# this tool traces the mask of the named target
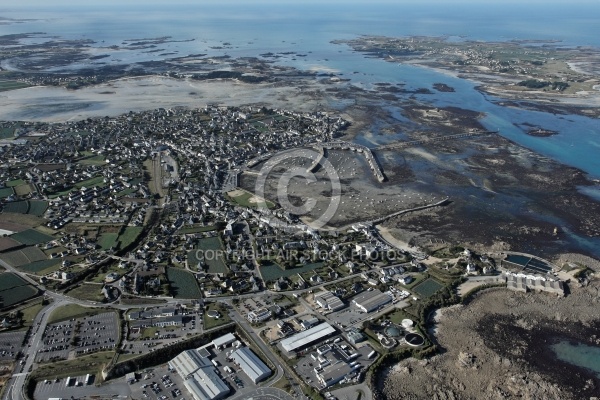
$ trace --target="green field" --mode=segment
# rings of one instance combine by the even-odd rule
[[[15,129],[16,131],[16,126],[12,126],[14,127],[10,127],[0,128],[0,139],[11,139],[14,137]]]
[[[176,298],[193,299],[197,299],[201,297],[201,293],[195,278],[190,272],[171,267],[167,269],[167,276],[170,282],[172,294]]]
[[[12,235],[10,237],[15,240],[25,245],[34,245],[48,242],[54,239],[53,237],[42,233],[33,229],[29,229]]]
[[[20,277],[11,273],[0,273],[0,308],[8,307],[19,303],[36,295],[37,294],[37,290]]]
[[[14,192],[12,188],[8,187],[9,188],[0,188],[0,199],[3,199],[8,197],[15,193]]]
[[[136,240],[144,228],[140,227],[128,227],[130,226],[126,227],[123,233],[119,236],[119,240],[120,244],[119,248],[123,249],[124,248],[128,246]]]
[[[45,201],[31,200],[29,202],[29,209],[28,214],[34,215],[37,216],[43,216],[45,212],[48,207],[48,202]]]
[[[104,176],[98,176],[82,181],[81,181],[75,184],[74,187],[79,188],[80,188],[84,187],[89,188],[97,186],[100,186],[104,185]]]
[[[61,264],[61,259],[57,258],[53,259],[48,259],[34,262],[20,266],[19,269],[25,272],[29,273],[33,273],[37,275],[44,275],[48,273],[58,269]]]
[[[118,233],[112,233],[108,232],[102,234],[98,241],[98,245],[100,245],[103,250],[107,250],[113,247],[115,247],[116,248],[118,236]]]
[[[30,201],[19,201],[7,203],[4,208],[4,212],[27,214],[38,216],[42,216],[48,207],[48,203],[46,201],[32,200]]]
[[[300,274],[314,270],[323,266],[323,263],[310,263],[297,268],[285,269],[285,270],[275,263],[268,263],[268,262],[260,267],[260,272],[265,282],[266,281],[273,281],[282,277],[288,277],[296,274]]]
[[[434,279],[428,278],[411,289],[422,297],[426,298],[431,296],[444,287],[444,285]]]
[[[10,202],[4,205],[4,212],[16,213],[23,214],[27,214],[27,213],[29,209],[29,203],[26,201],[13,201],[15,202]]]
[[[16,179],[14,180],[13,180],[6,182],[6,186],[9,187],[14,187],[19,186],[27,183],[21,179]]]
[[[29,84],[17,81],[7,80],[0,80],[0,92],[26,88],[31,86]]]
[[[47,257],[43,251],[36,247],[26,247],[26,248],[1,254],[0,259],[1,259],[10,265],[14,267],[20,267],[26,265],[30,263],[39,261],[46,260]]]
[[[228,269],[222,257],[218,252],[222,252],[223,250],[220,239],[217,237],[212,237],[208,238],[204,238],[199,241],[197,249],[201,251],[193,250],[188,252],[188,264],[191,269],[195,270],[199,261],[203,260],[208,265],[208,273],[226,273]]]
[[[130,226],[124,228],[123,232],[119,235],[118,233],[112,232],[106,232],[101,235],[98,242],[102,249],[107,250],[113,247],[116,249],[122,249],[128,246],[132,243],[138,238],[141,233],[143,229],[142,227],[128,227]]]

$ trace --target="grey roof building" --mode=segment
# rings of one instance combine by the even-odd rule
[[[225,397],[229,394],[230,390],[226,383],[220,378],[214,366],[208,358],[203,357],[195,350],[186,350],[173,359],[169,363],[170,367],[174,368],[177,372],[184,380],[184,385],[190,392],[195,400],[217,400]]]
[[[362,293],[355,297],[352,301],[353,304],[364,312],[367,313],[372,311],[392,301],[392,298],[389,294],[382,293],[379,289],[375,289],[371,291],[366,291]]]
[[[281,341],[280,344],[283,350],[289,353],[308,345],[316,341],[318,341],[336,332],[334,328],[329,323],[325,322],[294,335]]]
[[[268,377],[271,373],[270,369],[258,357],[247,347],[242,347],[233,352],[231,356],[234,361],[255,384]]]

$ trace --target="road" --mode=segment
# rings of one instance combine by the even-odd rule
[[[257,345],[263,353],[277,369],[275,377],[271,379],[269,386],[280,380],[285,375],[292,384],[293,390],[296,390],[299,398],[303,397],[301,390],[299,390],[298,386],[293,377],[295,376],[290,370],[288,365],[280,362],[270,349],[264,342],[250,325],[246,318],[245,318],[240,314],[235,306],[230,305],[232,310],[230,313],[232,318],[248,335]]]

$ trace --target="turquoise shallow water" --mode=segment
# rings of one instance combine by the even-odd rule
[[[551,346],[553,351],[559,359],[573,365],[588,369],[596,373],[600,379],[600,347],[587,345],[568,341],[561,341]]]

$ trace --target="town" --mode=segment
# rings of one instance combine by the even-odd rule
[[[484,287],[497,286],[517,291],[541,291],[562,296],[566,290],[560,268],[533,255],[512,253],[480,254],[460,246],[446,245],[431,253],[413,247],[399,248],[388,242],[372,223],[357,223],[346,229],[315,230],[270,198],[263,198],[239,185],[243,174],[260,175],[256,168],[284,150],[317,148],[320,157],[307,170],[315,170],[328,148],[362,153],[378,183],[385,186],[385,174],[370,148],[341,141],[349,122],[324,112],[304,113],[260,107],[230,107],[211,105],[198,109],[165,109],[63,123],[1,123],[0,213],[0,301],[2,324],[0,335],[0,374],[6,399],[129,397],[143,399],[343,398],[358,391],[367,395],[374,372],[400,353],[422,358],[437,351],[427,325],[430,310],[458,302]]]

